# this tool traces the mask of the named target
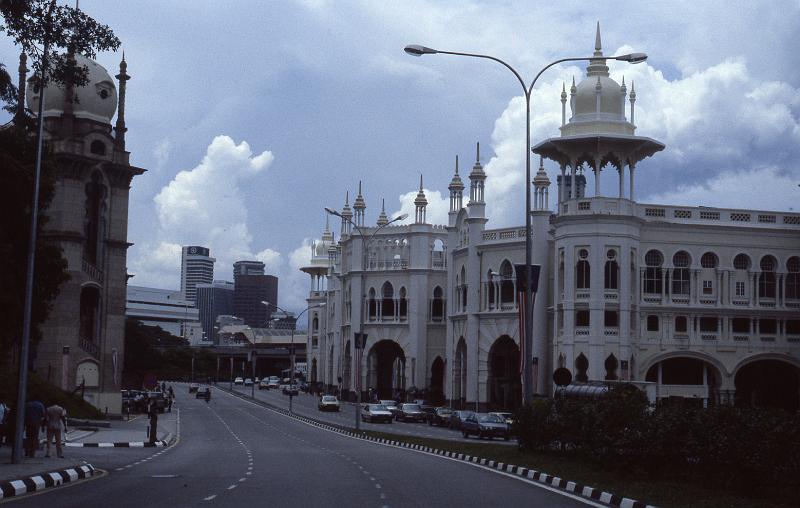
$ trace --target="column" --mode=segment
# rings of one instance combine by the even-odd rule
[[[561,177],[558,186],[558,202],[559,208],[558,212],[561,212],[560,208],[560,204],[564,201],[564,189],[566,168],[566,164],[562,163],[560,165],[560,171]]]
[[[634,195],[634,176],[635,164],[630,162],[629,167],[629,185],[630,189],[629,190],[630,200],[633,201],[635,200]]]
[[[618,169],[619,177],[619,198],[622,199],[624,198],[624,169],[625,165],[624,162],[620,164]]]
[[[600,181],[601,163],[601,159],[597,158],[595,160],[595,166],[594,170],[595,176],[595,189],[594,196],[596,197],[601,195],[600,190]]]

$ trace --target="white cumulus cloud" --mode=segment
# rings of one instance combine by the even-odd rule
[[[425,196],[428,202],[426,209],[426,223],[431,224],[448,224],[449,199],[449,194],[445,195],[440,191],[436,190],[424,189]],[[408,218],[398,223],[405,224],[414,223],[416,207],[414,203],[418,190],[401,194],[398,198],[400,205],[400,209],[392,214],[389,218],[395,217],[403,213],[408,214]]]

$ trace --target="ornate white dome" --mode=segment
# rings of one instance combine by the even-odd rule
[[[88,81],[86,85],[75,89],[77,100],[73,104],[73,113],[76,118],[83,118],[105,123],[110,123],[117,109],[117,90],[112,78],[105,68],[94,61],[80,55],[76,55],[75,59],[78,66],[86,66],[88,70]],[[65,89],[50,82],[46,89],[43,117],[59,116],[64,112],[65,104]],[[36,114],[38,111],[40,94],[29,79],[26,94],[28,107]]]

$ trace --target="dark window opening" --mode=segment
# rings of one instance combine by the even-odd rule
[[[619,313],[616,311],[604,311],[604,327],[619,327]]]
[[[647,331],[659,331],[659,320],[658,316],[654,315],[648,315],[646,319],[646,326]]]
[[[675,332],[682,333],[686,333],[687,331],[687,318],[684,316],[677,316],[675,319]]]
[[[575,314],[575,326],[582,327],[586,327],[590,326],[590,312],[587,310],[578,310]]]

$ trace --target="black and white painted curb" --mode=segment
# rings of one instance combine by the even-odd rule
[[[367,441],[371,441],[385,445],[409,449],[471,463],[540,483],[597,502],[620,508],[656,508],[651,505],[629,498],[623,497],[572,481],[531,469],[468,455],[395,440],[375,437],[355,432],[349,429],[299,415],[265,402],[252,399],[236,392],[227,392],[248,401],[257,403],[273,411],[325,430],[338,433],[350,437]]]
[[[83,447],[106,448],[137,448],[160,447],[164,447],[169,446],[169,440],[160,440],[153,442],[145,442],[141,441],[135,442],[110,442],[88,443],[65,443],[64,445],[68,447]]]
[[[23,495],[28,493],[37,491],[90,477],[95,474],[95,468],[89,464],[51,472],[43,473],[21,479],[7,481],[0,483],[0,500],[6,499]]]

